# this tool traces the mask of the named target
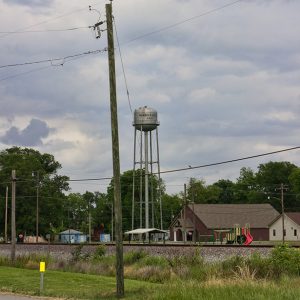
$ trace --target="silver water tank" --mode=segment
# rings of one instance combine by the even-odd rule
[[[134,110],[134,118],[133,125],[137,130],[146,131],[151,131],[155,129],[159,126],[159,123],[157,119],[157,111],[149,107],[145,106]]]

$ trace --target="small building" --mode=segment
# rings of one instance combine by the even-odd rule
[[[269,224],[280,215],[270,204],[190,204],[186,206],[172,222],[170,228],[170,239],[173,241],[207,241],[212,240],[215,233],[222,234],[227,232],[237,226],[243,227],[247,225],[249,226],[254,240],[269,240]]]
[[[68,229],[64,231],[59,233],[59,240],[63,243],[85,243],[87,240],[87,235],[86,235],[79,231],[72,229]]]
[[[287,241],[298,241],[300,238],[300,212],[288,212],[284,214],[284,239]],[[280,215],[274,220],[269,224],[269,230],[270,240],[273,241],[281,241],[283,237],[282,234],[283,225],[282,220],[282,215]]]

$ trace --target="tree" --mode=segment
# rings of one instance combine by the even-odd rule
[[[220,194],[221,189],[218,186],[214,185],[206,186],[204,180],[198,180],[194,178],[190,178],[187,188],[187,200],[191,202],[198,203],[218,203],[218,201]]]
[[[129,170],[121,174],[121,198],[122,204],[123,226],[123,231],[131,230],[132,226],[132,204],[133,182],[133,170]],[[160,227],[160,223],[159,200],[158,202],[159,194],[159,185],[161,190],[161,195],[163,196],[165,192],[165,187],[162,181],[160,183],[156,175],[149,175],[149,213],[150,219],[149,224],[151,224],[151,200],[153,197],[154,211],[154,222],[155,227]],[[142,172],[142,177],[140,176],[141,172],[140,170],[136,170],[135,175],[135,189],[134,196],[135,194],[134,218],[135,222],[134,227],[137,228],[141,226],[139,222],[140,218],[140,178],[142,178],[142,196],[144,202],[144,169]],[[109,203],[113,203],[113,179],[109,185],[107,191],[107,195]],[[145,208],[143,203],[143,216]],[[142,222],[143,226],[145,222],[143,218]]]
[[[16,224],[17,232],[21,232],[29,234],[35,234],[36,229],[36,201],[37,187],[39,187],[39,233],[43,235],[49,232],[50,228],[50,223],[57,228],[61,224],[63,217],[63,203],[65,199],[64,192],[68,190],[69,186],[67,181],[69,177],[57,175],[57,172],[61,167],[60,163],[55,160],[53,155],[47,154],[42,154],[34,149],[26,148],[13,147],[0,152],[0,191],[1,195],[5,195],[6,186],[11,186],[11,171],[15,168],[17,176],[16,203]],[[2,220],[4,219],[4,205],[2,200],[0,205]],[[3,231],[4,222],[1,222],[0,231]]]
[[[261,191],[261,202],[266,202],[265,198],[270,200],[268,201],[279,211],[281,211],[280,196],[281,193],[278,189],[281,183],[290,188],[290,184],[289,179],[294,170],[298,170],[297,166],[289,162],[284,161],[282,162],[273,162],[271,161],[267,163],[259,165],[257,175],[256,173],[256,178],[258,186]],[[293,210],[295,200],[294,196],[287,193],[284,198],[285,208],[288,210]]]
[[[231,203],[235,203],[235,196],[234,192],[235,184],[231,181],[222,179],[213,184],[213,186],[219,188],[219,192],[218,203],[227,203],[227,204]]]

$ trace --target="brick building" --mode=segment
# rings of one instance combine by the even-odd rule
[[[248,224],[251,230],[251,234],[255,240],[269,240],[269,224],[277,218],[280,214],[269,204],[190,204],[186,206],[172,222],[170,228],[170,239],[173,241],[184,241],[185,235],[187,241],[191,240],[198,241],[208,241],[215,230],[220,232],[224,229],[224,232],[237,226],[243,227]]]

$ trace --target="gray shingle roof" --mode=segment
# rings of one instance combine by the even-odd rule
[[[284,214],[286,215],[291,219],[297,224],[300,225],[300,212],[288,212]]]
[[[234,224],[238,224],[243,227],[247,223],[249,223],[251,228],[268,228],[268,225],[280,214],[269,204],[194,204],[194,210],[197,217],[204,223],[206,227],[210,229],[217,228],[232,228]],[[189,208],[193,211],[193,205],[189,203]]]

